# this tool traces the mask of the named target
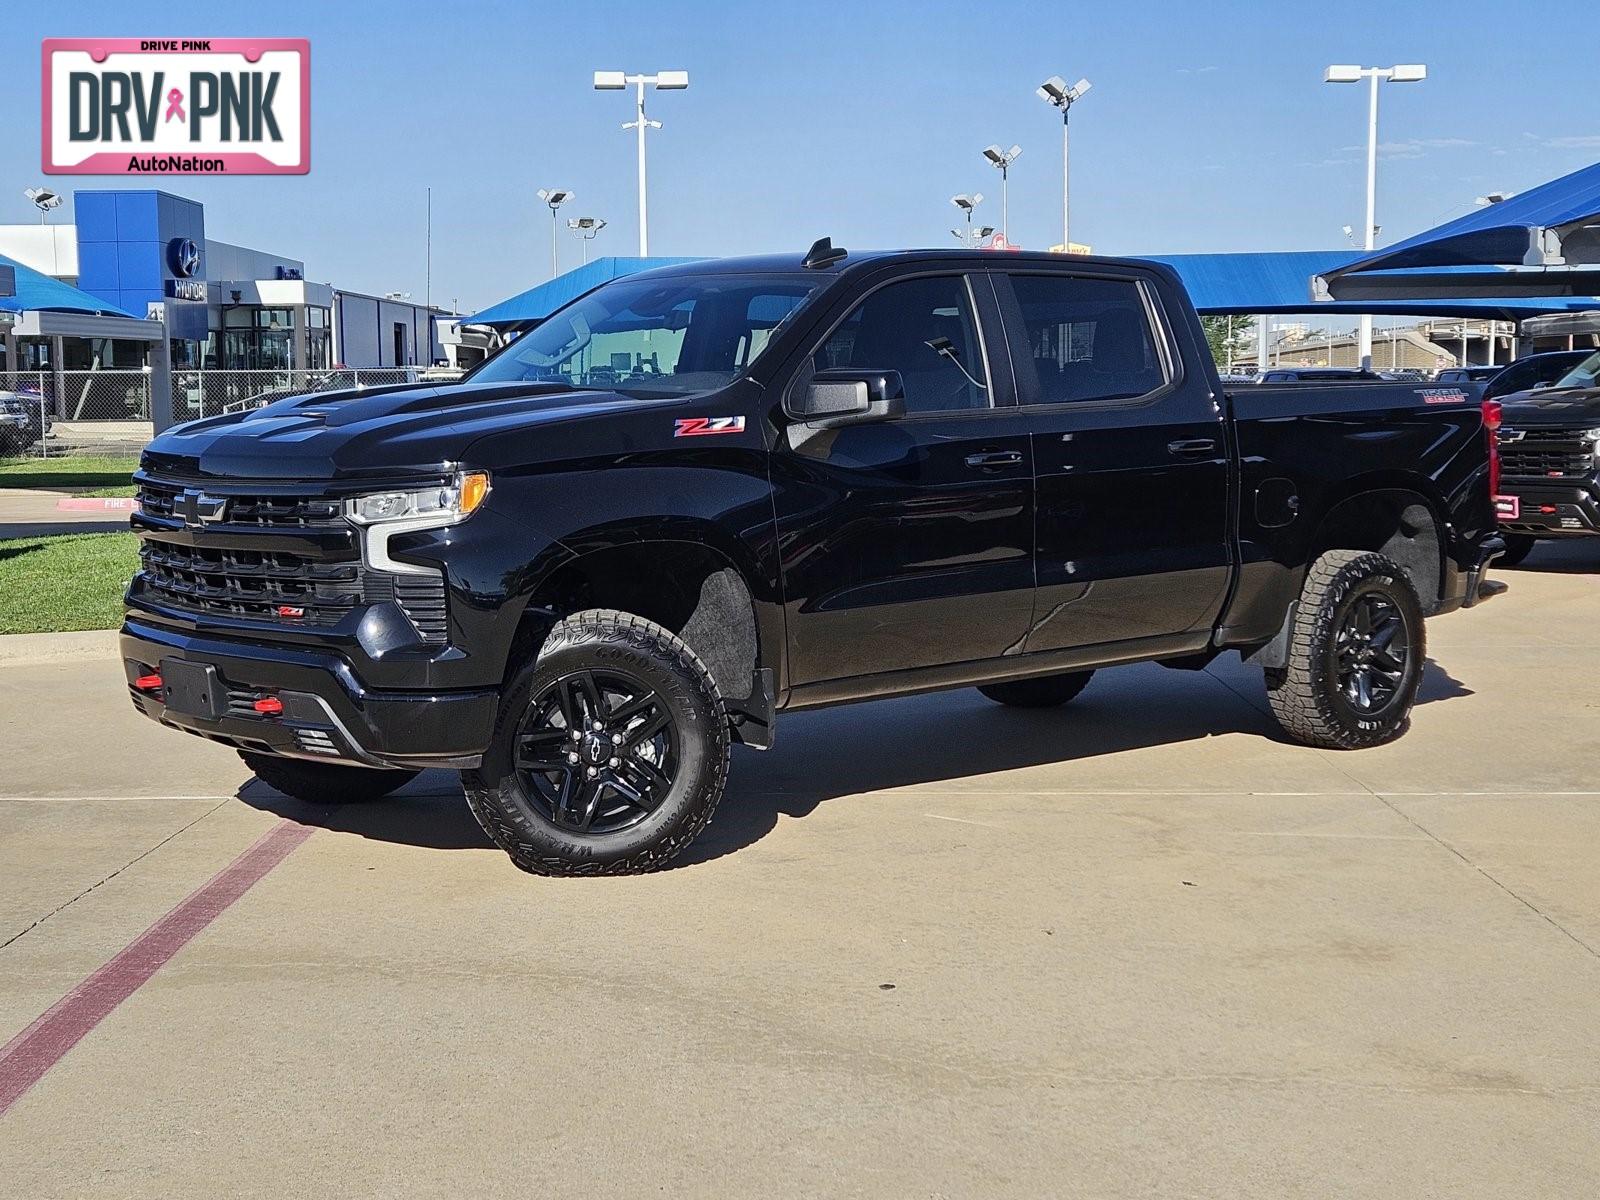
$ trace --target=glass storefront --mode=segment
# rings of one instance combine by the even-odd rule
[[[221,328],[212,330],[204,354],[204,366],[234,370],[326,369],[331,359],[331,333],[328,309],[316,306],[266,307],[247,305],[226,305],[221,308]],[[304,336],[304,362],[296,352],[297,331]]]

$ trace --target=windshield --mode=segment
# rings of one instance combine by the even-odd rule
[[[691,394],[727,386],[758,358],[780,326],[818,286],[815,281],[795,276],[767,277],[740,275],[616,281],[565,307],[482,366],[472,377],[474,382],[552,381],[580,388],[599,388],[646,396]]]
[[[1567,388],[1590,388],[1596,386],[1597,379],[1600,375],[1600,351],[1589,356],[1558,379],[1553,386],[1558,389]]]

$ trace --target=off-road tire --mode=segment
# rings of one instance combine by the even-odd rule
[[[1539,539],[1529,535],[1508,532],[1501,535],[1506,543],[1506,551],[1495,560],[1495,565],[1502,567],[1514,567],[1523,562],[1533,550]]]
[[[574,613],[555,624],[534,658],[517,669],[502,697],[493,735],[481,767],[461,774],[468,805],[485,833],[523,870],[543,876],[635,875],[660,868],[684,850],[708,825],[725,788],[729,750],[728,718],[719,690],[703,660],[681,639],[653,621],[618,611],[598,609]],[[513,765],[517,734],[529,709],[548,686],[570,674],[592,669],[622,670],[654,689],[675,722],[679,759],[667,796],[637,825],[611,833],[590,834],[559,826],[534,807]]]
[[[978,686],[977,690],[988,699],[1007,706],[1026,708],[1047,708],[1061,706],[1073,700],[1089,682],[1095,672],[1088,670]]]
[[[1306,745],[1332,749],[1361,749],[1388,743],[1405,733],[1426,662],[1425,626],[1421,602],[1407,575],[1394,561],[1376,552],[1336,549],[1323,554],[1312,564],[1300,595],[1289,642],[1286,667],[1265,670],[1270,705],[1276,721],[1291,739]],[[1405,667],[1394,697],[1381,712],[1363,718],[1340,693],[1335,644],[1341,622],[1353,601],[1376,591],[1400,612],[1408,639]]]
[[[305,761],[239,750],[240,757],[258,779],[285,795],[316,805],[334,805],[372,801],[383,798],[415,778],[417,771],[382,769]]]

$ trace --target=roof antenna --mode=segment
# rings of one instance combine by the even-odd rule
[[[830,237],[823,237],[815,242],[808,251],[801,266],[808,269],[821,269],[829,267],[847,257],[848,253],[847,249],[834,247]]]

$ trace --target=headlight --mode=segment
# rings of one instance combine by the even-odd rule
[[[388,540],[396,534],[447,527],[465,519],[478,509],[489,492],[489,475],[483,471],[459,474],[451,483],[424,489],[375,493],[346,499],[345,514],[350,521],[364,528],[364,554],[369,565],[377,569],[401,574],[430,574],[429,569],[393,560],[388,553]]]
[[[427,521],[428,526],[445,525],[469,516],[480,506],[489,489],[489,477],[484,471],[460,474],[451,484],[419,490],[385,492],[355,497],[346,501],[346,516],[359,525],[373,525],[401,522]]]

